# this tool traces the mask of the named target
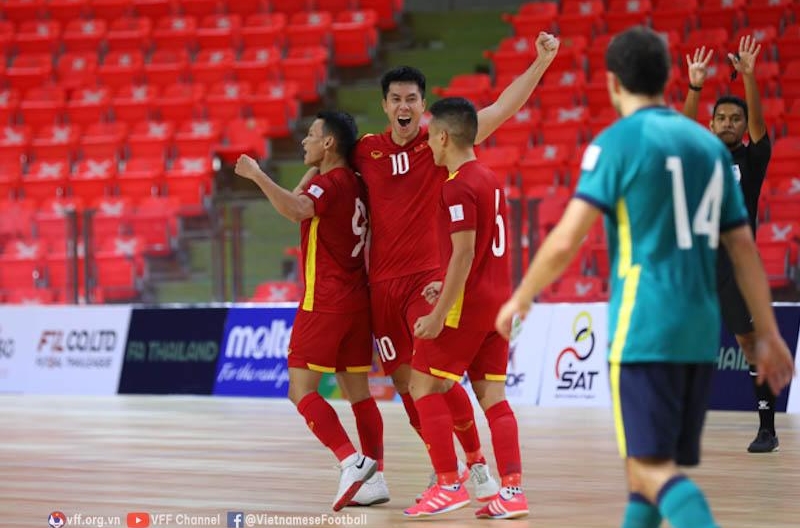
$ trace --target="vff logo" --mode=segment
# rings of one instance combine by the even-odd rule
[[[581,363],[585,362],[591,355],[595,347],[595,335],[593,331],[591,314],[583,310],[575,318],[572,325],[572,331],[574,338],[574,344],[565,348],[559,353],[555,363],[555,376],[559,381],[557,391],[591,390],[595,377],[599,375],[599,371],[585,369],[581,369]]]

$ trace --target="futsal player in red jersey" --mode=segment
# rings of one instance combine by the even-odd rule
[[[425,77],[418,69],[401,67],[387,72],[382,79],[383,106],[392,130],[378,135],[365,135],[358,142],[350,161],[367,186],[370,214],[369,277],[373,328],[384,370],[390,376],[404,404],[412,426],[419,433],[420,421],[408,388],[414,344],[413,323],[431,310],[423,295],[425,285],[442,280],[435,220],[442,182],[447,178],[447,168],[435,166],[428,143],[428,130],[419,125],[425,109]],[[475,142],[479,144],[524,105],[558,51],[558,39],[542,31],[536,39],[537,59],[501,93],[496,102],[478,112],[478,127]],[[489,499],[497,493],[498,485],[489,473],[482,454],[471,403],[466,392],[458,383],[444,395],[453,414],[456,435],[465,451],[471,479],[475,485],[478,498]],[[374,479],[384,479],[381,472]]]
[[[489,425],[502,486],[498,495],[476,512],[477,517],[512,518],[528,515],[528,505],[521,488],[521,465],[517,422],[505,396],[505,379],[509,352],[508,343],[494,328],[493,314],[500,309],[511,288],[506,206],[505,196],[501,185],[492,171],[477,161],[473,146],[478,127],[476,111],[472,103],[462,98],[445,98],[432,105],[428,142],[436,165],[446,167],[450,174],[441,189],[438,211],[440,264],[446,272],[441,290],[430,313],[417,319],[413,328],[418,339],[412,362],[410,389],[422,426],[422,434],[437,476],[437,482],[425,491],[420,501],[403,513],[410,517],[438,515],[466,506],[471,499],[457,473],[457,460],[451,432],[454,421],[444,394],[458,384],[466,372]]]
[[[262,172],[254,160],[245,155],[240,156],[235,168],[236,173],[255,182],[280,214],[293,221],[301,223],[302,268],[305,284],[304,293],[295,318],[288,353],[289,379],[289,396],[313,433],[340,461],[341,473],[338,491],[332,507],[336,511],[347,505],[365,482],[377,471],[383,459],[382,418],[369,391],[368,376],[372,361],[372,336],[369,312],[369,298],[364,256],[367,232],[366,196],[363,183],[348,166],[347,159],[357,139],[357,128],[351,115],[340,112],[320,112],[302,143],[305,153],[304,164],[318,168],[319,172],[312,177],[302,192],[294,193],[280,187]],[[321,377],[324,372],[335,373],[353,407],[363,454],[357,453],[333,408],[317,391]]]

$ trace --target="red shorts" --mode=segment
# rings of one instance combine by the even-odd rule
[[[414,324],[418,318],[431,313],[432,307],[422,295],[424,288],[431,282],[441,280],[441,274],[438,269],[378,282],[370,285],[372,314],[372,325],[384,371],[387,375],[391,375],[400,365],[410,364],[415,342],[413,335]]]
[[[371,371],[373,350],[371,328],[369,322],[369,310],[347,314],[310,312],[298,309],[294,322],[288,350],[288,366],[322,372],[367,372]]]
[[[411,365],[415,370],[438,377],[458,381],[467,373],[471,381],[485,380],[492,381],[505,381],[509,356],[509,343],[495,331],[479,330],[464,328],[456,329],[445,327],[439,336],[432,340],[419,340]]]

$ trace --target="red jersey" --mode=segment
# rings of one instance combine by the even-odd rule
[[[421,128],[416,138],[402,147],[393,142],[390,131],[379,135],[366,135],[359,140],[354,151],[352,162],[354,168],[361,176],[367,187],[369,204],[371,237],[370,241],[369,272],[371,282],[376,282],[439,268],[436,212],[441,186],[447,177],[447,168],[435,166],[429,146],[427,128]]]
[[[451,233],[473,229],[476,233],[474,259],[463,291],[447,317],[446,326],[454,328],[467,327],[477,330],[493,330],[496,314],[511,292],[508,226],[504,191],[492,171],[477,161],[469,161],[461,166],[455,173],[451,174],[442,189],[439,213],[442,267],[446,271],[452,252]]]
[[[313,176],[303,194],[314,202],[315,216],[301,223],[302,270],[305,286],[300,308],[308,312],[349,313],[360,311],[369,307],[369,299],[364,254],[367,230],[366,194],[362,183],[349,168],[336,168],[326,173]]]

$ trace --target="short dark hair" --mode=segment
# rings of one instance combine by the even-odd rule
[[[389,90],[390,84],[397,82],[406,83],[415,83],[418,87],[422,98],[424,99],[426,88],[426,79],[424,75],[419,69],[409,66],[401,66],[388,71],[384,74],[381,80],[383,98],[386,99]]]
[[[335,138],[337,146],[337,153],[346,159],[349,156],[356,143],[358,136],[357,126],[353,117],[348,113],[340,111],[322,111],[317,114],[316,118],[322,120],[323,132],[326,135],[331,135]]]
[[[606,64],[607,70],[615,74],[619,79],[623,87],[630,93],[651,96],[662,94],[669,76],[671,65],[671,59],[665,42],[662,36],[650,29],[642,26],[635,26],[613,37],[606,51]]]
[[[730,95],[726,95],[721,97],[716,101],[713,109],[712,118],[716,115],[717,108],[722,104],[732,104],[737,106],[741,108],[743,112],[745,120],[748,120],[748,107],[746,101],[737,96]]]
[[[438,100],[430,108],[433,120],[440,121],[443,123],[449,135],[459,147],[466,147],[474,144],[477,133],[478,122],[477,117],[477,112],[473,104],[469,100],[459,97],[449,97]]]

